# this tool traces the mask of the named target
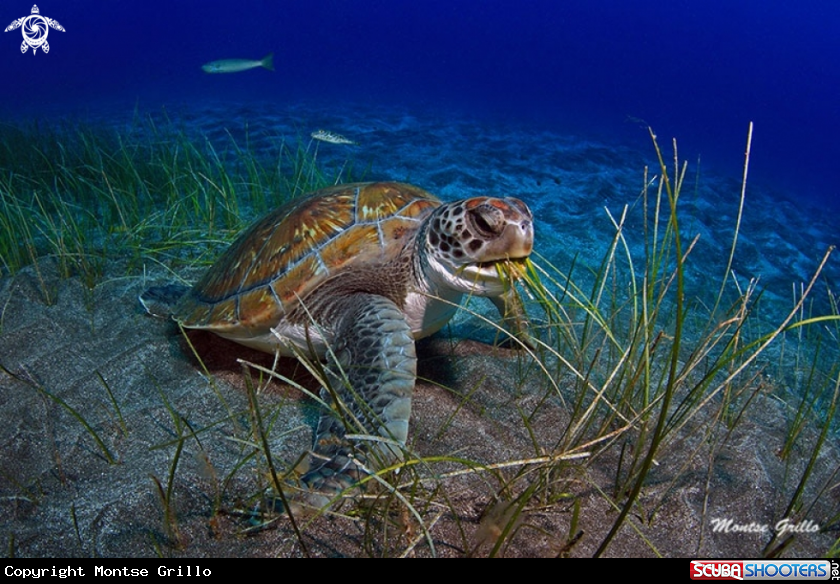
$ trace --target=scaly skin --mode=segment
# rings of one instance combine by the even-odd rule
[[[407,440],[413,388],[415,383],[417,362],[413,337],[400,308],[385,297],[367,294],[356,294],[340,300],[343,315],[335,330],[336,341],[327,365],[328,385],[321,390],[322,399],[332,405],[332,410],[323,414],[319,423],[308,472],[300,479],[312,492],[304,496],[304,501],[314,507],[323,507],[337,495],[359,481],[364,473],[352,460],[350,456],[368,468],[383,468],[398,459]],[[355,434],[369,434],[384,441],[350,441],[345,438],[347,432]]]

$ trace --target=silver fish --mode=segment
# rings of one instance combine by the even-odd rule
[[[261,67],[274,72],[273,58],[274,54],[270,52],[267,56],[260,60],[236,59],[226,59],[213,61],[202,65],[202,70],[210,74],[221,73],[235,73]]]
[[[322,141],[334,144],[340,144],[355,145],[356,143],[339,134],[337,134],[324,130],[319,130],[312,133],[311,137],[316,140]]]

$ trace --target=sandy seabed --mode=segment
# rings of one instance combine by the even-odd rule
[[[267,481],[260,456],[252,456],[248,396],[239,358],[272,368],[272,359],[206,333],[191,333],[190,339],[208,369],[208,376],[173,323],[146,317],[136,299],[144,287],[167,276],[154,266],[134,274],[120,259],[107,264],[103,281],[90,291],[77,278],[61,279],[49,259],[0,281],[0,381],[0,531],[4,545],[18,557],[254,556],[432,554],[432,547],[405,511],[366,516],[322,516],[304,528],[303,547],[283,515],[265,529],[254,529],[252,512]],[[339,167],[348,156],[370,167],[365,178],[410,181],[448,200],[480,194],[519,196],[530,205],[536,216],[537,251],[562,271],[573,263],[597,269],[614,232],[605,208],[617,216],[629,204],[627,230],[639,228],[638,200],[645,165],[654,165],[653,149],[643,152],[517,126],[491,126],[476,120],[392,110],[290,107],[272,113],[269,108],[212,104],[175,115],[188,131],[220,141],[247,136],[252,147],[268,151],[320,127],[356,140],[357,146],[320,145],[319,158],[326,167]],[[707,455],[698,455],[700,435],[688,433],[668,446],[641,495],[639,509],[623,527],[605,555],[747,557],[759,555],[784,510],[794,480],[777,454],[788,428],[783,402],[763,393],[710,466]],[[492,335],[477,317],[462,313],[447,330],[419,343],[420,361],[408,450],[423,457],[450,456],[490,464],[534,458],[536,448],[550,450],[556,431],[570,422],[562,394],[547,400],[544,375],[529,374],[519,351],[491,345]],[[789,309],[791,285],[808,279],[829,245],[838,243],[838,219],[750,189],[734,271],[744,282],[757,276],[766,290],[763,313],[770,322]],[[610,489],[619,459],[615,451],[584,467],[569,466],[568,503],[528,503],[501,554],[509,556],[552,556],[565,551],[575,500],[580,504],[578,528],[583,534],[568,554],[591,556],[617,515],[594,486]],[[492,547],[493,530],[510,519],[510,507],[497,501],[500,482],[495,473],[469,473],[441,480],[436,503],[419,508],[437,556],[486,555]],[[732,237],[740,188],[737,179],[708,176],[685,203],[689,235],[701,234],[694,253],[702,269],[689,276],[689,286],[703,286],[705,274],[723,274]],[[309,447],[317,410],[300,391],[275,380],[262,384],[259,401],[266,414],[272,456],[283,469]],[[786,556],[807,557],[824,554],[838,536],[836,526],[825,533],[799,533]],[[836,441],[830,438],[820,455],[813,483],[821,486],[840,464]],[[279,370],[313,390],[318,388],[297,363],[284,359]],[[810,517],[826,517],[837,508],[837,490],[827,490]],[[451,460],[417,472],[427,476],[463,469]],[[163,499],[175,459],[168,516]],[[829,262],[827,280],[838,281],[838,262]],[[522,411],[532,412],[532,433],[523,425]],[[516,467],[498,472],[510,480]]]

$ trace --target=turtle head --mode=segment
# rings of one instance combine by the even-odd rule
[[[514,198],[475,197],[440,206],[433,212],[424,231],[426,259],[440,283],[465,293],[473,293],[483,296],[500,296],[506,289],[497,270],[497,263],[512,260],[525,259],[530,255],[533,245],[533,219],[531,211],[522,201]]]

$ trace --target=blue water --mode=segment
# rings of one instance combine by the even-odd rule
[[[678,137],[683,157],[694,162],[699,155],[705,167],[739,177],[748,121],[756,122],[750,182],[776,191],[782,197],[840,210],[837,163],[840,158],[840,91],[840,2],[772,0],[647,0],[427,0],[181,1],[49,0],[38,4],[42,15],[59,20],[67,32],[49,31],[50,54],[20,53],[21,30],[0,33],[0,121],[61,115],[63,111],[95,111],[115,104],[129,112],[136,104],[151,109],[170,102],[199,102],[204,99],[266,100],[280,104],[306,100],[335,103],[345,100],[427,107],[531,123],[548,129],[648,147],[644,133],[628,117],[643,119],[665,138]],[[255,71],[238,75],[205,75],[199,65],[220,58],[260,58],[273,50],[277,72]],[[0,27],[30,13],[32,0],[5,0],[0,7]]]

